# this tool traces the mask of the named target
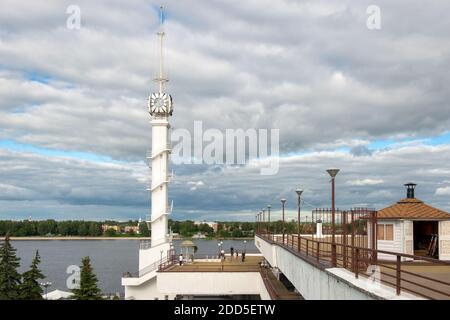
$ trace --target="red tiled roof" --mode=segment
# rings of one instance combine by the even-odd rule
[[[426,204],[422,201],[418,199],[414,198],[406,198],[401,200],[395,204],[383,209],[378,211],[378,219],[427,219],[446,220],[450,220],[450,214],[442,210],[433,207]]]

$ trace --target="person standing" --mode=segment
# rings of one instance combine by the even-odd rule
[[[183,254],[181,253],[179,257],[179,265],[182,266],[183,262]]]
[[[230,253],[231,261],[234,256],[234,249],[232,246],[230,249]]]

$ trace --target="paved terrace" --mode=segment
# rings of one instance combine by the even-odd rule
[[[263,260],[263,257],[259,255],[255,256],[256,255],[251,256],[247,255],[244,262],[242,262],[240,256],[238,259],[232,258],[228,255],[223,263],[221,261],[204,259],[186,263],[181,266],[179,264],[167,266],[159,272],[260,272],[265,285],[273,300],[300,300],[303,298],[299,294],[288,290],[283,283],[279,281],[271,271],[263,268],[260,264]]]
[[[161,271],[168,272],[215,272],[219,271],[230,272],[260,272],[260,264],[263,259],[263,256],[249,256],[247,255],[244,262],[242,262],[240,257],[237,259],[227,256],[224,262],[213,261],[209,261],[205,259],[199,260],[192,262],[186,263],[181,266],[177,264],[169,266]]]

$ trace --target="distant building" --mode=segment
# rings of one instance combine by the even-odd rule
[[[217,232],[218,230],[218,223],[216,222],[199,221],[195,221],[194,224],[195,225],[207,224],[209,226],[215,231],[213,232]]]
[[[191,237],[194,239],[203,239],[207,238],[206,235],[202,234],[204,233],[199,232],[195,234]]]
[[[106,232],[106,230],[111,229],[115,230],[117,232],[121,232],[121,230],[120,226],[116,225],[111,225],[103,224],[101,227],[103,232]]]
[[[409,183],[404,185],[407,187],[407,197],[388,207],[378,211],[377,242],[377,246],[378,250],[388,251],[420,256],[429,256],[436,257],[441,260],[450,260],[450,214],[444,211],[428,205],[419,199],[415,198],[414,191],[416,184]],[[391,259],[395,256],[379,254],[379,259]]]
[[[132,233],[139,234],[139,226],[125,226],[124,228],[124,232],[127,233]]]

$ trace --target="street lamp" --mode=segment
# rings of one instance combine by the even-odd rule
[[[331,178],[332,190],[332,266],[336,266],[337,263],[336,258],[336,254],[335,233],[335,178],[338,173],[341,169],[328,169],[327,171]]]
[[[46,301],[48,299],[47,295],[48,287],[49,287],[53,284],[50,282],[43,282],[45,283],[41,283],[39,284],[45,288],[45,297]]]
[[[258,215],[259,215],[259,233],[261,233],[262,229],[262,211],[260,211]]]
[[[281,198],[280,200],[282,205],[282,236],[283,243],[284,245],[285,231],[285,206],[286,200],[285,198]]]
[[[268,225],[269,239],[270,237],[270,215],[271,205],[269,205],[271,204],[267,205],[268,215]]]
[[[265,209],[262,209],[262,219],[263,223],[262,225],[264,234],[264,236],[266,231],[265,216]]]
[[[244,254],[246,251],[246,245],[247,241],[245,239],[244,241]]]
[[[301,195],[303,192],[303,190],[301,189],[296,189],[296,193],[298,197],[298,224],[298,236],[297,234],[298,240],[298,251],[300,251],[300,221],[301,203]]]

